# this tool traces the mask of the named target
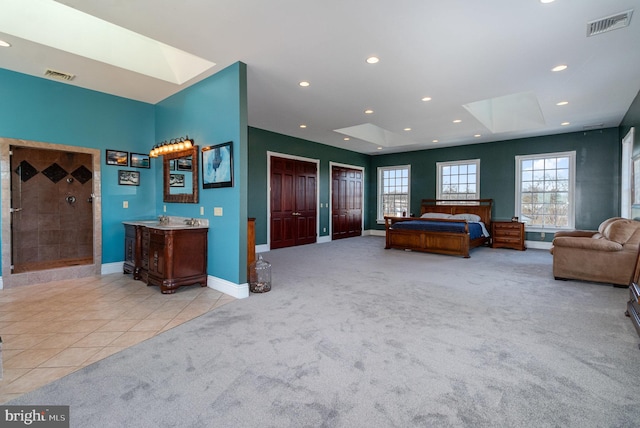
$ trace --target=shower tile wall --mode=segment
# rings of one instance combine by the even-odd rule
[[[13,258],[13,264],[17,266],[22,263],[44,262],[92,257],[93,249],[93,208],[91,200],[92,188],[92,176],[91,171],[92,159],[90,154],[21,147],[14,147],[11,163],[12,175],[12,206],[23,210],[13,214]],[[69,203],[67,198],[75,198],[75,202]],[[21,164],[22,178],[18,172]]]

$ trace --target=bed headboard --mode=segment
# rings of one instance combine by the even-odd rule
[[[437,213],[444,213],[454,215],[454,214],[469,213],[478,215],[487,228],[491,226],[492,199],[473,199],[467,200],[423,199],[421,205],[421,214],[432,212]]]

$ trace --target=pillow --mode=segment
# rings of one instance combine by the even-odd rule
[[[449,214],[444,213],[428,212],[430,213],[425,213],[421,215],[421,218],[429,218],[444,219],[451,218],[451,215]]]
[[[481,221],[481,217],[475,214],[467,213],[463,213],[459,214],[456,214],[451,216],[452,219],[462,219],[468,221],[474,222],[478,222]]]
[[[605,230],[604,236],[611,241],[624,245],[634,233],[638,227],[638,222],[633,220],[623,219],[619,219],[610,223]]]

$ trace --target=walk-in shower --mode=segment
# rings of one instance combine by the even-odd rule
[[[0,139],[2,146],[2,231],[2,276],[4,285],[31,283],[86,276],[99,273],[101,261],[100,210],[95,204],[99,193],[100,161],[99,150],[7,139]]]

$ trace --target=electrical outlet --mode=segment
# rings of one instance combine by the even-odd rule
[[[540,235],[540,239],[543,240],[545,239],[545,232],[541,232]]]
[[[223,214],[223,208],[221,207],[214,207],[214,216],[222,216]]]
[[[123,208],[126,209],[128,208],[128,201],[123,201]]]
[[[323,233],[326,233],[327,229],[325,228],[323,228]]]

